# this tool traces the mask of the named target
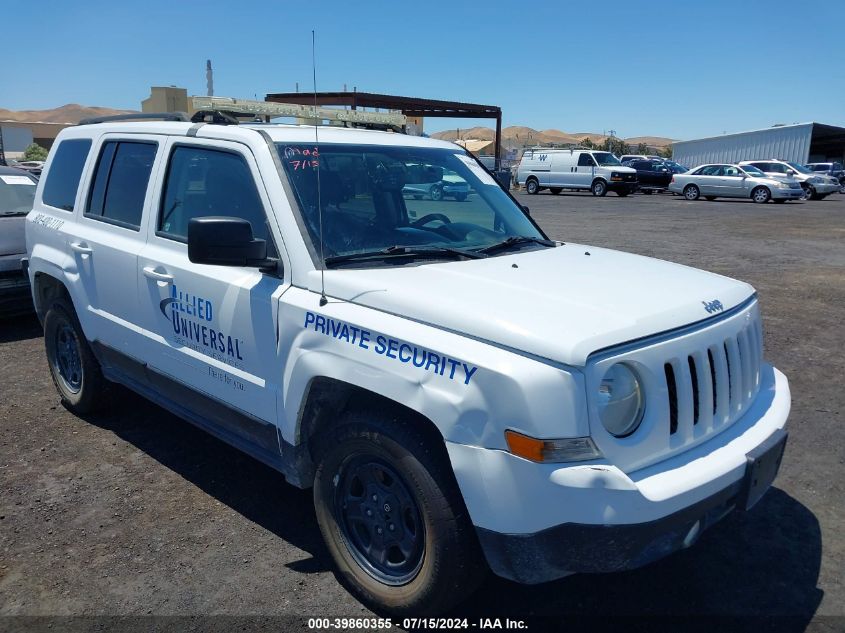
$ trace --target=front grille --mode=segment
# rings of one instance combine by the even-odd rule
[[[699,426],[703,432],[717,429],[739,417],[753,400],[759,388],[762,351],[762,335],[759,320],[752,320],[736,334],[682,357],[669,360],[664,365],[669,407],[668,430],[670,435],[681,434],[691,439]]]

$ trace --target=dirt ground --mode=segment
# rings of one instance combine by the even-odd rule
[[[0,631],[51,627],[55,630],[113,630],[121,620],[84,619],[77,616],[150,616],[139,620],[147,631],[167,622],[177,630],[207,630],[215,622],[227,629],[307,630],[306,617],[358,617],[371,615],[336,580],[317,528],[309,492],[287,486],[282,476],[129,392],[109,414],[80,419],[62,408],[48,374],[40,328],[33,316],[0,322]],[[572,624],[611,615],[623,619],[629,631],[641,616],[672,616],[679,631],[698,621],[723,631],[727,621],[761,630],[845,630],[845,390],[842,386],[845,366],[845,194],[819,202],[758,205],[743,201],[689,202],[667,195],[593,198],[587,194],[517,196],[551,237],[569,241],[611,247],[683,263],[746,280],[757,288],[764,317],[766,357],[790,377],[793,401],[789,444],[776,485],[750,513],[732,515],[703,535],[695,547],[637,571],[608,575],[581,575],[538,586],[520,586],[492,577],[454,616],[537,618],[530,630],[571,629]],[[64,619],[29,619],[11,616],[75,616]]]

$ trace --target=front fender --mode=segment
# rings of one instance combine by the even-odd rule
[[[348,302],[332,301],[321,308],[318,294],[294,287],[281,298],[279,353],[284,360],[280,428],[284,440],[298,444],[300,413],[309,386],[314,378],[326,377],[365,389],[412,409],[432,421],[446,441],[480,447],[505,449],[504,430],[510,428],[537,437],[568,437],[589,435],[583,375],[577,371],[428,325]],[[418,365],[424,353],[434,355],[440,362]],[[352,335],[353,331],[368,333],[366,343]],[[322,317],[326,326],[321,328],[315,318]]]

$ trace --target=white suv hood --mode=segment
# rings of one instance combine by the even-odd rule
[[[664,261],[611,250],[573,244],[483,259],[388,268],[327,270],[325,276],[327,295],[360,304],[565,364],[582,366],[593,351],[697,322],[719,314],[707,311],[703,302],[719,301],[725,311],[747,300],[755,291],[750,285],[723,276]],[[319,272],[312,274],[310,288],[319,292]]]

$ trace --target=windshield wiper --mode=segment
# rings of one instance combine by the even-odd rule
[[[479,249],[475,252],[487,254],[507,249],[513,246],[529,243],[534,243],[548,247],[554,247],[557,245],[555,241],[535,237],[523,236],[511,236],[501,242]]]
[[[477,259],[486,257],[488,255],[477,252],[447,247],[429,246],[401,246],[395,245],[380,250],[359,252],[327,257],[325,261],[326,266],[348,262],[400,258],[429,257],[433,256],[460,259]]]

